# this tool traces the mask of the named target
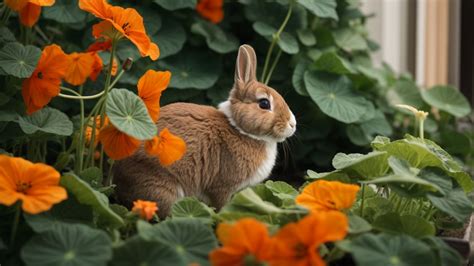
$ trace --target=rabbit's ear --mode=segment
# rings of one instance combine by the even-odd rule
[[[257,64],[255,52],[251,46],[245,44],[240,46],[236,62],[235,77],[235,81],[239,80],[245,83],[250,82],[248,81],[256,80],[256,64]]]

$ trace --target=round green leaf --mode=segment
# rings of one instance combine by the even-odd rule
[[[302,44],[306,46],[312,46],[316,44],[316,38],[313,32],[309,29],[300,29],[297,31],[297,35]]]
[[[16,42],[16,39],[12,32],[7,28],[9,27],[1,26],[0,29],[0,43],[5,43]]]
[[[388,154],[385,152],[381,152],[375,151],[367,154],[362,154],[356,153],[352,154],[338,153],[333,157],[332,163],[335,169],[358,176],[364,178],[378,177],[386,173],[389,167],[387,162]]]
[[[419,89],[415,82],[411,80],[406,80],[402,79],[397,81],[395,85],[390,89],[389,89],[387,93],[386,98],[389,103],[393,105],[400,104],[404,104],[412,106],[418,109],[422,107],[424,103]]]
[[[308,9],[311,12],[318,17],[325,18],[332,18],[336,20],[338,20],[338,16],[336,12],[336,9],[337,5],[336,0],[298,0],[297,2],[301,5]]]
[[[23,248],[21,252],[21,256],[26,265],[37,266],[53,266],[57,265],[64,266],[68,265],[75,266],[87,266],[106,265],[112,256],[111,241],[105,232],[90,228],[87,226],[79,224],[58,224],[53,230],[42,233],[33,237]]]
[[[349,221],[349,233],[353,234],[357,234],[367,232],[372,230],[372,228],[371,224],[361,217],[356,215],[348,215]]]
[[[371,234],[364,234],[353,240],[350,245],[350,250],[358,266],[359,265],[376,265],[397,266],[401,265],[410,266],[431,265],[435,265],[434,257],[429,247],[424,243],[414,238],[404,235],[393,235],[381,234],[377,235]]]
[[[377,216],[376,220],[371,224],[375,229],[389,233],[396,234],[406,234],[416,238],[421,238],[427,236],[434,236],[436,231],[434,225],[428,221],[418,216],[412,215],[402,215],[401,217],[399,213],[392,212],[387,214]]]
[[[61,23],[76,23],[85,22],[86,17],[87,13],[81,10],[78,5],[78,0],[62,0],[57,2],[50,7],[44,8],[44,16],[49,19],[55,20]]]
[[[0,66],[6,73],[14,76],[20,78],[27,78],[31,76],[35,69],[41,56],[41,50],[34,46],[28,45],[24,46],[19,43],[14,42],[8,43],[0,50]]]
[[[160,52],[160,59],[173,55],[181,51],[186,40],[186,33],[184,29],[179,22],[170,17],[162,17],[162,25],[160,29],[152,36],[152,40],[159,46]]]
[[[159,63],[161,67],[170,71],[173,73],[169,86],[173,88],[184,89],[194,88],[197,89],[206,89],[213,86],[216,82],[219,76],[221,69],[221,64],[218,57],[201,51],[194,51],[187,49],[178,54]]]
[[[38,131],[52,134],[64,136],[68,136],[72,134],[73,130],[73,124],[69,119],[67,115],[58,110],[49,107],[45,107],[29,116],[23,116],[19,117],[18,122],[22,130],[27,134],[32,134]]]
[[[291,34],[287,32],[282,32],[279,37],[278,42],[277,42],[279,46],[285,53],[292,54],[297,54],[299,51],[299,46],[297,41],[295,37]]]
[[[208,265],[208,255],[210,251],[217,247],[217,241],[211,228],[205,225],[196,219],[174,219],[170,220],[167,220],[142,231],[138,234],[144,239],[152,241],[159,241],[165,243],[170,246],[179,254],[184,257],[187,263],[198,263],[201,265]]]
[[[309,69],[310,64],[309,60],[299,60],[294,70],[292,77],[292,83],[297,93],[303,96],[309,96],[309,95],[305,86],[304,81],[304,76],[305,72]]]
[[[431,202],[431,203],[440,210],[448,214],[460,222],[466,222],[467,218],[471,216],[474,210],[472,203],[466,195],[466,193],[460,189],[454,189],[450,191],[444,196],[438,196],[431,194],[426,195]]]
[[[274,28],[266,23],[261,21],[254,22],[252,26],[255,31],[262,36],[267,38],[272,36],[273,34],[277,32],[277,29]]]
[[[316,60],[314,65],[316,69],[325,71],[338,74],[349,74],[354,73],[354,70],[351,64],[346,60],[338,55],[337,54],[337,53],[333,51],[330,51],[323,54]]]
[[[460,92],[455,88],[451,86],[435,86],[431,88],[422,91],[422,96],[425,101],[432,106],[449,113],[457,117],[462,117],[467,115],[471,112],[471,108],[468,101],[461,92]]]
[[[213,210],[209,207],[195,198],[186,197],[176,202],[172,207],[171,213],[173,218],[195,218],[200,220],[204,223],[208,224],[212,224],[213,221],[211,217],[215,214]]]
[[[187,8],[191,8],[194,9],[197,4],[197,0],[154,0],[152,1],[159,5],[168,10],[173,11],[179,9]]]
[[[150,117],[143,101],[135,94],[125,89],[114,89],[109,93],[106,105],[106,113],[111,122],[116,128],[130,136],[140,140],[152,139],[157,133],[157,129],[155,124]]]
[[[368,48],[365,40],[357,31],[347,28],[343,28],[337,30],[333,32],[333,36],[336,43],[339,47],[348,52],[350,52],[358,50],[364,50]]]
[[[172,248],[164,243],[157,241],[147,241],[138,236],[136,236],[129,239],[121,246],[114,249],[114,254],[111,265],[118,266],[143,265],[170,265],[177,266],[186,265],[183,257]]]
[[[350,88],[351,87],[350,80],[344,76],[337,76],[327,75],[312,71],[309,71],[305,73],[304,77],[306,88],[310,96],[322,111],[329,116],[344,123],[352,123],[358,121],[363,116],[367,109],[368,101],[364,98],[352,92]]]
[[[225,54],[234,51],[236,51],[239,45],[239,40],[232,34],[223,30],[218,26],[212,23],[203,20],[199,20],[199,21],[193,24],[191,28],[191,32],[195,33],[204,37],[209,48],[219,53]]]

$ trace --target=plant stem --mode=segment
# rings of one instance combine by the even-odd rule
[[[277,32],[273,35],[272,40],[272,41],[266,55],[264,66],[261,77],[261,79],[260,79],[262,82],[266,80],[266,74],[269,64],[271,55],[276,44],[280,37],[280,35],[283,31],[287,24],[292,14],[293,4],[291,3],[290,2],[288,12],[283,22]]]
[[[365,186],[366,188],[365,184],[362,184],[361,187],[361,204],[360,211],[360,215],[363,219],[364,212],[364,208],[365,196]]]
[[[21,211],[20,207],[20,203],[17,203],[15,209],[14,219],[13,221],[11,234],[10,241],[10,246],[13,247],[16,236],[16,234],[19,222]]]
[[[419,119],[419,135],[422,140],[424,140],[424,120],[426,119]]]
[[[69,88],[63,87],[61,85],[60,89],[75,94],[74,96],[60,93],[57,95],[63,98],[78,100],[86,100],[95,99],[101,97],[103,94],[104,96],[105,91],[92,95],[87,96],[83,96],[80,94]]]
[[[80,131],[78,144],[79,146],[77,150],[78,158],[78,163],[76,171],[77,174],[83,170],[84,148],[85,144],[84,137],[84,120],[85,114],[84,105],[84,101],[85,100],[81,99],[79,100],[80,104]],[[80,86],[79,90],[79,94],[82,95],[83,87],[84,86]]]
[[[265,85],[267,85],[277,64],[282,53],[282,51],[280,48],[278,51],[275,59],[264,82]]]

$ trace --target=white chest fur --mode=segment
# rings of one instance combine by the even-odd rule
[[[238,190],[250,186],[257,184],[261,182],[269,176],[275,164],[277,153],[277,143],[275,142],[266,142],[266,156],[262,163],[257,169],[254,174],[241,184]]]

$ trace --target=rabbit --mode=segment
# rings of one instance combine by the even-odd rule
[[[284,99],[277,91],[256,80],[256,54],[250,45],[243,45],[239,48],[236,64],[234,83],[227,100],[219,104],[217,108],[189,103],[174,103],[162,107],[157,124],[159,131],[165,128],[185,141],[187,149],[182,159],[167,167],[161,166],[157,158],[147,155],[142,146],[134,155],[113,163],[113,175],[118,201],[129,207],[138,199],[156,201],[158,205],[158,217],[163,218],[169,215],[173,203],[182,197],[193,196],[219,209],[228,201],[233,193],[248,186],[261,182],[269,176],[277,158],[277,143],[283,141],[294,134],[296,130],[296,120]]]

